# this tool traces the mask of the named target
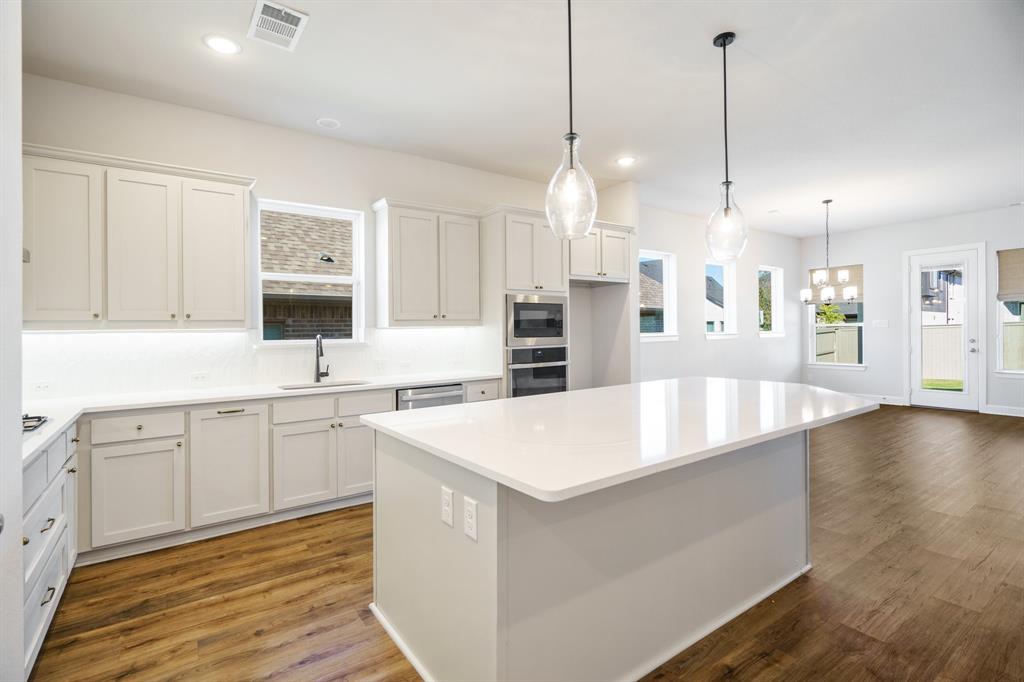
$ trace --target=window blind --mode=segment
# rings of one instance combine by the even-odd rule
[[[997,251],[998,271],[998,283],[997,300],[1002,301],[1024,301],[1024,248],[1017,248]]]
[[[836,302],[842,302],[843,288],[849,286],[857,286],[857,297],[851,302],[864,303],[864,288],[863,265],[857,265],[850,265],[832,266],[829,270],[829,281],[835,289]],[[811,268],[807,274],[807,285],[813,291],[813,303],[820,302],[818,289],[813,283],[813,273],[824,268]],[[843,285],[838,282],[838,274],[839,270],[847,270],[849,274],[849,281]]]

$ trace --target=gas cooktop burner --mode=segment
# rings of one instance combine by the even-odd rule
[[[36,430],[48,420],[48,416],[33,416],[26,414],[22,415],[23,428],[23,432],[28,432]]]

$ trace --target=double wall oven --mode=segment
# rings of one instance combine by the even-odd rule
[[[568,387],[567,307],[568,299],[563,296],[523,294],[509,294],[506,298],[507,327],[506,332],[506,383],[508,397],[516,397],[566,391]]]

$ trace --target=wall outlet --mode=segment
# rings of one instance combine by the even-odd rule
[[[196,372],[191,374],[191,383],[193,386],[200,385],[205,385],[209,383],[209,372]]]
[[[478,504],[476,500],[468,497],[463,498],[464,503],[463,507],[464,533],[473,540],[477,541],[477,508]]]
[[[453,513],[453,492],[449,487],[442,486],[441,491],[441,521],[450,527],[454,527]]]

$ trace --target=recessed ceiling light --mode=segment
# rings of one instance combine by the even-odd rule
[[[222,36],[216,35],[209,35],[203,38],[204,44],[212,50],[220,54],[229,55],[237,54],[241,52],[241,46],[234,41]]]
[[[316,124],[320,127],[327,129],[336,129],[340,127],[340,123],[337,119],[326,117],[316,119]]]
[[[620,167],[629,167],[635,164],[637,158],[630,156],[622,156],[616,159],[616,164]]]

